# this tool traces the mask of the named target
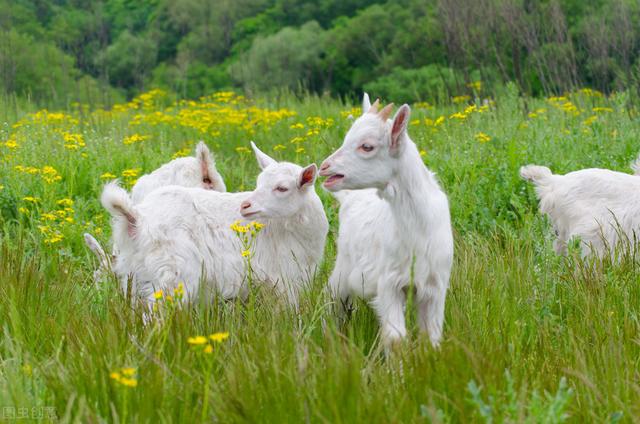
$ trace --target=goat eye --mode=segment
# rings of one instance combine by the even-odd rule
[[[288,188],[280,186],[279,186],[274,190],[277,190],[279,192],[287,192],[288,190]]]
[[[366,144],[363,144],[359,147],[365,152],[371,152],[374,148],[373,146],[365,143]]]

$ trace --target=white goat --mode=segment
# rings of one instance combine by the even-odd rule
[[[636,176],[604,169],[587,169],[571,172],[565,175],[553,175],[549,168],[543,166],[527,165],[520,169],[521,177],[534,183],[539,202],[541,212],[550,216],[557,238],[554,242],[554,250],[559,254],[566,254],[568,241],[575,237],[580,237],[583,257],[592,253],[601,258],[610,248],[611,254],[618,243],[628,240],[634,243],[636,234],[640,234],[640,179]]]
[[[177,158],[155,170],[151,173],[140,177],[131,190],[131,196],[134,203],[139,203],[150,193],[156,189],[170,185],[176,185],[186,187],[199,187],[220,192],[226,192],[226,187],[222,178],[216,168],[213,156],[204,142],[199,142],[196,148],[195,157],[191,157]]]
[[[346,135],[342,146],[323,162],[319,174],[328,177],[323,186],[330,191],[348,190],[335,193],[341,205],[339,215],[340,224],[335,267],[329,281],[330,291],[345,305],[352,294],[371,300],[380,320],[382,338],[387,346],[406,335],[404,311],[408,290],[413,286],[416,296],[419,326],[422,331],[427,332],[433,346],[438,346],[442,333],[446,293],[448,288],[453,256],[453,241],[448,201],[433,173],[425,167],[416,146],[407,133],[410,110],[408,105],[401,106],[392,121],[388,119],[392,104],[378,112],[378,100],[371,107],[368,96],[365,92],[363,103],[363,115],[356,120]]]
[[[199,293],[201,280],[205,283],[203,289],[216,291],[225,299],[245,296],[247,292],[247,265],[239,238],[229,226],[238,219],[243,218],[260,220],[266,227],[256,235],[251,260],[252,274],[256,281],[270,284],[296,306],[298,291],[313,275],[322,257],[328,228],[328,222],[321,202],[314,188],[317,171],[315,163],[304,168],[291,163],[277,163],[251,143],[262,171],[257,180],[257,187],[253,192],[225,193],[173,186],[158,189],[146,197],[140,204],[134,205],[126,192],[114,183],[107,184],[103,192],[102,203],[113,216],[113,237],[121,250],[115,267],[116,275],[132,276],[134,293],[152,303],[154,291],[175,289],[180,282],[184,282],[185,300],[194,300]],[[123,288],[127,279],[123,278]]]
[[[220,192],[226,192],[225,184],[215,165],[214,157],[205,143],[201,141],[197,144],[194,157],[177,158],[162,166],[149,174],[141,176],[132,189],[132,199],[135,204],[142,201],[144,197],[154,190],[164,186],[175,185],[187,187],[199,187]],[[84,234],[85,243],[98,259],[98,268],[93,272],[94,281],[98,282],[111,273],[112,267],[117,258],[117,245],[113,246],[112,255],[107,255],[100,243],[89,233]]]

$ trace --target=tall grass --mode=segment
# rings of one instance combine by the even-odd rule
[[[31,419],[45,407],[64,421],[175,422],[486,422],[637,421],[640,417],[640,292],[637,263],[627,256],[619,263],[594,265],[578,259],[574,252],[564,259],[552,254],[550,225],[538,214],[533,190],[517,177],[518,166],[531,162],[545,164],[558,172],[596,166],[625,171],[639,149],[640,127],[635,109],[627,106],[624,94],[607,98],[582,91],[561,99],[523,99],[512,90],[500,95],[487,108],[470,100],[446,105],[414,107],[409,133],[424,153],[425,164],[437,172],[450,199],[456,241],[455,260],[447,304],[444,338],[440,351],[434,351],[413,325],[411,336],[386,358],[379,345],[375,316],[364,302],[358,302],[349,321],[338,323],[324,289],[335,256],[334,239],[337,229],[337,203],[326,193],[320,192],[332,225],[324,263],[302,299],[299,313],[292,312],[270,290],[258,289],[250,303],[216,302],[183,309],[165,301],[160,306],[163,319],[144,325],[140,311],[110,281],[95,285],[90,276],[97,262],[82,244],[82,232],[91,231],[107,243],[109,223],[97,200],[106,172],[118,176],[131,186],[136,176],[122,177],[125,170],[151,171],[202,138],[214,149],[219,168],[230,190],[252,189],[258,169],[252,156],[243,151],[250,139],[278,159],[302,163],[319,162],[339,145],[351,122],[346,117],[349,107],[326,98],[240,100],[226,94],[190,104],[175,104],[160,92],[113,111],[90,111],[78,105],[58,116],[36,112],[35,106],[11,101],[0,102],[0,203],[2,240],[0,244],[0,320],[3,335],[0,347],[0,404],[4,420],[28,407]],[[223,331],[231,334],[227,340],[213,343],[212,354],[188,342],[189,337]],[[118,383],[110,373],[134,367],[135,388]],[[141,142],[124,145],[123,140],[136,133],[147,137]],[[153,121],[153,116],[169,117],[184,113],[166,123]]]

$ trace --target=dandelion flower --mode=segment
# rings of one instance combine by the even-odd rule
[[[219,332],[209,335],[209,339],[215,342],[217,342],[219,343],[225,340],[229,337],[229,333],[227,332]]]
[[[202,345],[206,343],[207,343],[207,338],[203,336],[197,336],[193,337],[189,337],[187,340],[188,343],[192,345]]]
[[[488,135],[482,132],[480,132],[476,134],[475,137],[479,142],[483,143],[487,142],[491,140],[491,137]]]
[[[126,368],[122,368],[121,371],[122,375],[127,377],[131,377],[135,375],[136,371],[136,368],[128,367]]]

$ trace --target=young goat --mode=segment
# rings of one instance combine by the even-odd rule
[[[151,192],[161,187],[172,185],[187,187],[199,187],[220,192],[226,192],[226,187],[222,178],[216,168],[214,158],[205,143],[201,141],[196,147],[195,156],[175,159],[152,172],[141,177],[132,188],[132,203],[139,203]],[[106,276],[110,274],[117,257],[117,245],[113,246],[112,255],[107,255],[100,243],[90,234],[84,233],[85,243],[98,259],[99,264],[93,275],[95,282],[100,281]]]
[[[328,228],[328,223],[323,207],[314,187],[317,170],[315,163],[304,168],[291,163],[277,163],[251,143],[262,171],[257,180],[257,187],[253,192],[225,193],[173,186],[158,189],[135,206],[125,191],[112,182],[105,187],[101,201],[113,216],[113,237],[121,250],[115,267],[116,275],[132,276],[133,292],[150,303],[154,301],[153,293],[160,289],[171,291],[183,281],[186,301],[193,300],[199,293],[201,280],[207,290],[214,290],[226,299],[245,296],[247,292],[247,265],[238,236],[229,226],[239,218],[261,220],[266,227],[256,235],[251,260],[252,276],[258,281],[271,285],[293,305],[297,305],[298,291],[313,275],[322,257]],[[127,278],[122,278],[123,288],[127,283]]]
[[[131,196],[134,203],[139,203],[150,193],[158,188],[170,185],[176,185],[186,187],[199,187],[220,192],[226,192],[226,187],[222,178],[216,168],[213,156],[204,142],[199,142],[196,148],[195,157],[191,157],[177,158],[155,170],[151,173],[140,177],[131,190]]]
[[[408,292],[412,285],[415,292],[420,330],[428,333],[432,346],[438,346],[442,335],[445,304],[453,257],[453,242],[448,201],[433,173],[425,167],[416,146],[407,133],[410,110],[408,105],[401,106],[392,120],[388,120],[392,105],[387,106],[378,112],[378,100],[371,106],[365,92],[363,103],[363,114],[354,123],[346,135],[342,146],[323,162],[319,174],[328,177],[323,186],[330,191],[348,190],[335,193],[341,205],[339,215],[340,224],[335,267],[329,281],[330,291],[345,305],[352,294],[371,300],[381,324],[381,335],[386,346],[406,336],[404,311]]]
[[[568,241],[575,237],[580,237],[583,257],[593,253],[599,257],[604,256],[609,248],[611,253],[620,242],[633,242],[640,229],[640,179],[636,176],[604,169],[587,169],[571,172],[565,175],[553,175],[549,168],[543,166],[527,165],[520,168],[520,174],[523,179],[533,182],[540,204],[540,211],[548,215],[554,227],[557,238],[554,242],[554,249],[557,254],[566,254]]]

